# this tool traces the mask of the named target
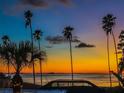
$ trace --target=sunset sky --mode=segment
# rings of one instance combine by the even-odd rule
[[[71,26],[75,29],[73,35],[78,37],[78,39],[82,42],[88,44],[96,46],[94,47],[90,47],[74,48],[80,43],[73,43],[73,54],[74,72],[79,73],[104,73],[108,72],[107,58],[106,47],[106,35],[102,28],[102,19],[106,14],[110,13],[117,17],[116,21],[116,25],[114,29],[114,31],[116,38],[117,43],[119,34],[124,28],[124,0],[0,0],[0,38],[4,35],[8,35],[11,39],[13,41],[18,42],[22,40],[30,40],[30,30],[25,28],[24,12],[29,9],[33,12],[33,16],[32,21],[33,30],[37,29],[41,29],[43,31],[43,35],[41,43],[42,49],[46,51],[47,53],[47,62],[43,64],[43,71],[46,72],[66,73],[70,73],[70,66],[69,47],[69,43],[67,42],[61,42],[56,44],[50,43],[49,44],[49,40],[46,40],[46,37],[51,36],[51,37],[62,36],[62,32],[65,26]],[[116,70],[116,66],[114,50],[112,38],[111,36],[110,43],[110,52],[111,70]],[[6,72],[6,67],[1,64],[0,71],[1,72]],[[32,72],[32,68],[26,68],[21,72]],[[38,63],[36,66],[36,72],[40,71],[39,70]]]

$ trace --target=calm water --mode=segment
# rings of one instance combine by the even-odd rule
[[[23,89],[22,88],[21,93],[66,93],[66,90],[44,90],[36,89],[38,90],[30,89]],[[7,88],[6,90],[5,88],[3,89],[0,88],[0,93],[13,93],[12,89]]]
[[[74,79],[88,80],[97,85],[98,86],[109,86],[109,76],[105,74],[74,74]],[[49,82],[53,80],[60,79],[71,79],[71,75],[67,74],[43,74],[43,83],[44,85]],[[28,89],[24,89],[23,88],[22,93],[66,93],[66,90],[49,90],[51,91],[47,90],[36,90]],[[33,78],[31,77],[34,77],[30,74],[22,74],[23,80],[26,82],[32,83],[33,82]],[[0,89],[0,93],[13,93],[12,90],[13,89],[6,89],[2,88],[4,89]],[[118,85],[117,80],[114,76],[112,76],[113,86],[114,86]],[[36,74],[36,83],[39,84],[40,84],[40,74]]]
[[[109,86],[109,76],[106,74],[74,74],[74,79],[88,80],[97,85],[98,86]],[[43,85],[44,85],[49,82],[53,80],[60,79],[71,79],[71,75],[69,74],[43,74]],[[23,80],[27,82],[33,83],[33,79],[31,74],[22,74]],[[113,86],[114,86],[118,85],[117,80],[114,76],[112,76]],[[40,84],[40,74],[36,74],[36,84]]]

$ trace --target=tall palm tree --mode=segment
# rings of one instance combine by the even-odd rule
[[[27,11],[26,11],[24,15],[25,15],[25,20],[26,18],[25,22],[26,21],[25,25],[26,27],[29,26],[31,34],[31,40],[32,52],[32,56],[33,54],[33,35],[32,24],[32,20],[31,19],[33,15],[31,11],[29,10]],[[33,62],[33,73],[34,85],[35,83],[35,67]]]
[[[110,20],[108,24],[111,26],[111,33],[113,40],[114,44],[115,54],[116,58],[115,56],[116,61],[117,73],[119,73],[119,71],[118,64],[119,66],[118,57],[117,48],[117,44],[115,38],[114,31],[113,33],[113,28],[116,24],[115,20],[116,22],[116,17],[111,14],[108,14],[108,19]],[[120,82],[118,80],[118,82],[120,86]]]
[[[5,35],[1,38],[3,42],[3,44],[5,47],[6,49],[7,47],[10,42],[10,40],[8,36],[6,35]],[[7,67],[8,70],[8,76],[10,76],[10,64],[9,59],[9,55],[6,51],[7,64],[8,69]]]
[[[73,60],[72,57],[73,59],[72,54],[72,43],[71,45],[72,39],[72,31],[75,29],[69,26],[68,26],[64,28],[63,34],[65,38],[69,41],[70,51],[70,58],[71,68],[72,80],[73,82]],[[72,85],[73,85],[73,84],[72,83]]]
[[[41,30],[35,30],[35,31],[34,35],[33,33],[35,40],[37,40],[39,49],[39,52],[41,50],[40,46],[40,42],[42,34]],[[41,58],[39,63],[40,65],[40,69],[41,81],[41,87],[42,85],[42,60]]]
[[[108,14],[109,16],[110,23],[108,24],[111,24],[111,32],[114,44],[115,51],[116,59],[117,70],[117,74],[119,72],[118,65],[118,57],[117,48],[117,44],[115,38],[115,36],[113,30],[114,25],[115,27],[116,21],[115,23],[116,18],[116,16],[115,18],[112,14]]]
[[[110,58],[109,58],[109,34],[114,33],[112,32],[112,29],[115,24],[115,17],[113,17],[113,15],[110,14],[107,14],[105,17],[103,17],[102,24],[104,25],[102,27],[104,31],[106,32],[106,36],[107,36],[107,54],[108,54],[108,68],[109,68],[110,87],[112,87],[111,73],[110,72],[111,69],[110,69]],[[115,43],[115,38],[113,38],[114,39],[114,43]],[[117,50],[115,46],[115,50]],[[114,34],[112,34],[113,36],[114,37]],[[117,54],[117,51],[116,51],[116,54]],[[118,60],[117,58],[116,59]],[[116,44],[115,44],[116,45]],[[117,57],[117,56],[116,56]]]

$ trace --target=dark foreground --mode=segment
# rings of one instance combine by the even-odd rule
[[[105,87],[99,87],[90,82],[85,80],[79,81],[78,80],[74,81],[73,80],[74,85],[75,83],[80,84],[80,83],[83,84],[87,84],[91,86],[70,86],[70,85],[72,82],[73,81],[66,80],[62,81],[64,80],[54,80],[56,81],[52,81],[47,84],[46,85],[41,87],[40,85],[35,85],[31,83],[24,82],[23,85],[22,89],[25,90],[30,90],[31,93],[35,93],[32,91],[34,90],[38,91],[37,90],[43,91],[47,91],[45,90],[50,91],[46,93],[51,93],[51,91],[57,90],[62,91],[66,91],[63,93],[124,93],[124,88],[120,87],[111,87],[113,88]],[[7,90],[5,89],[9,87],[7,86],[2,87],[0,83],[0,88]],[[65,84],[67,84],[67,86],[63,86],[63,82]],[[56,92],[54,93],[58,93],[60,92]],[[10,87],[11,89],[13,88],[11,87]],[[37,93],[42,93],[40,92],[39,92]]]

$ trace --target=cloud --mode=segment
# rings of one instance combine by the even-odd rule
[[[65,6],[71,6],[72,1],[70,0],[16,0],[16,1],[10,4],[4,1],[1,7],[2,7],[2,11],[6,14],[9,15],[13,15],[20,14],[26,10],[31,9],[31,10],[36,9],[47,9],[55,6],[58,5],[62,4],[63,6],[67,5]]]
[[[47,7],[48,6],[48,2],[47,2],[44,0],[21,0],[19,1],[23,4],[21,5],[30,5],[34,7]]]
[[[59,44],[64,43],[69,41],[62,36],[47,36],[46,38],[46,42],[47,41],[52,44]],[[80,41],[77,36],[74,36],[72,40],[72,42],[79,43]]]
[[[59,36],[48,36],[44,39],[47,41],[51,44],[58,44],[67,43],[68,41],[65,37],[61,36],[57,35]],[[80,41],[78,37],[77,36],[73,36],[72,41],[73,43],[77,43],[78,45],[74,47],[77,48],[91,48],[96,46],[94,45],[88,44]],[[51,48],[51,47],[50,46],[50,48]]]
[[[40,8],[51,6],[49,5],[60,4],[58,3],[65,5],[70,5],[71,4],[71,0],[19,0],[19,2],[23,5],[29,5],[35,8],[40,7],[38,8],[42,7]]]
[[[65,5],[70,5],[71,4],[71,0],[59,0],[59,2]]]
[[[74,47],[77,48],[90,48],[95,47],[95,45],[85,44],[87,43],[82,42],[76,46]]]

